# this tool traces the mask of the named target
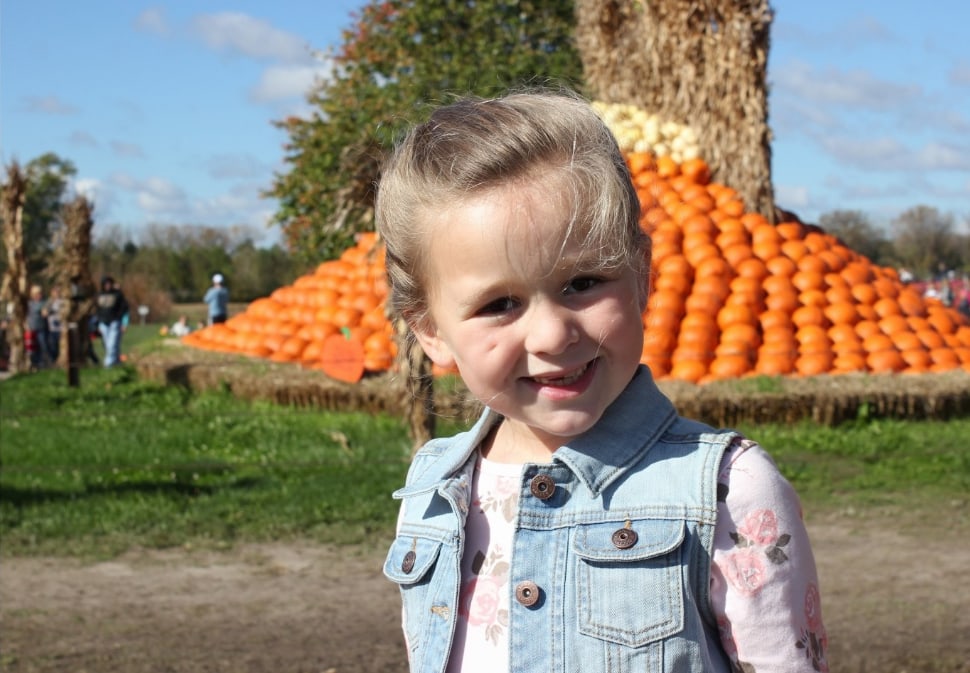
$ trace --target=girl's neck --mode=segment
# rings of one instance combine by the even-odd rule
[[[518,464],[527,463],[550,463],[552,455],[558,446],[552,447],[543,441],[526,426],[503,418],[492,430],[482,444],[481,451],[483,457],[493,462]]]

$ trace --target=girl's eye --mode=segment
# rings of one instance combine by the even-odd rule
[[[578,277],[571,280],[564,289],[564,294],[577,293],[587,291],[594,287],[602,281],[600,279],[593,277]]]
[[[484,316],[501,314],[513,310],[517,307],[517,302],[512,297],[504,297],[492,301],[481,307],[476,313]]]

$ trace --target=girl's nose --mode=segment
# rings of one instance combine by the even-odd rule
[[[579,339],[579,331],[573,312],[550,301],[539,301],[529,309],[529,318],[525,323],[526,332],[525,341],[526,350],[531,353],[541,353],[555,355],[563,352]]]

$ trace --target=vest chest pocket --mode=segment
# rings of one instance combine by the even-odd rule
[[[439,555],[442,544],[440,540],[408,534],[403,530],[398,535],[391,547],[384,564],[383,571],[386,577],[404,588],[421,582],[435,563]]]
[[[640,647],[680,632],[684,627],[684,604],[682,580],[682,563],[685,523],[680,520],[638,520],[626,526],[621,522],[602,523],[583,526],[577,531],[572,545],[576,560],[576,592],[578,628],[581,633],[607,641],[633,647]]]

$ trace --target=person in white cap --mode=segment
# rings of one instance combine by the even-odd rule
[[[208,305],[208,324],[224,323],[228,316],[228,309],[229,295],[228,291],[224,285],[224,276],[220,273],[215,273],[212,278],[213,285],[208,289],[202,300]]]

